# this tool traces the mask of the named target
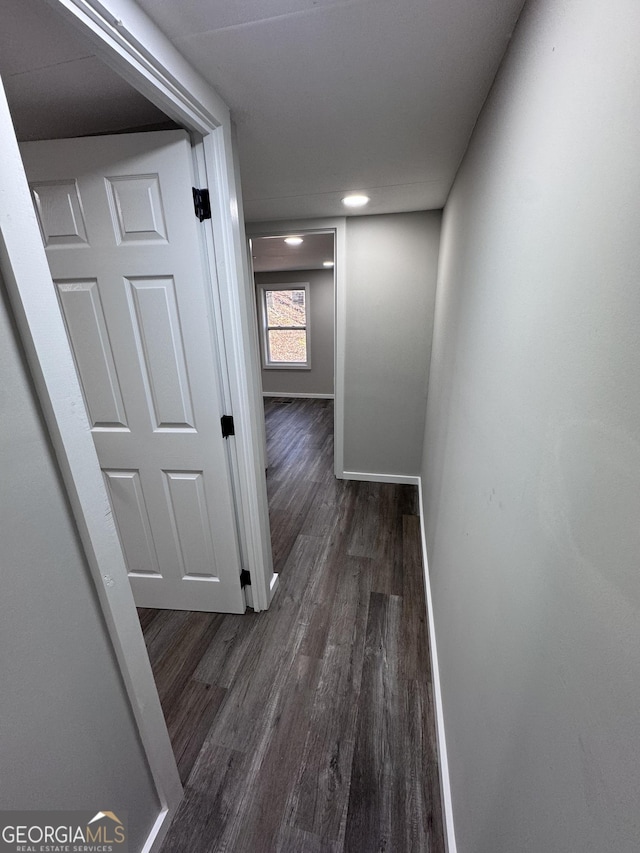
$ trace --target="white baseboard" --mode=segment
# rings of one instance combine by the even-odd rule
[[[263,392],[263,397],[288,398],[320,399],[334,399],[336,395],[327,393],[282,392]]]
[[[159,814],[142,848],[141,853],[158,853],[161,847],[170,825],[172,819],[177,809],[177,806],[171,815],[168,808],[164,808]]]
[[[279,585],[279,574],[273,573],[270,584],[270,601],[272,600],[275,593]]]
[[[341,475],[337,475],[339,479],[374,482],[402,484],[406,484],[420,486],[420,477],[416,476],[361,472],[343,471]]]
[[[447,853],[457,853],[450,781],[443,712],[443,708],[433,610],[428,563],[422,485],[421,478],[419,478],[419,513],[421,533],[425,588],[432,673],[432,682],[434,699],[439,768],[446,847]]]

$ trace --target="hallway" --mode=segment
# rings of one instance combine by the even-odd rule
[[[415,487],[336,480],[333,475],[333,401],[273,399],[265,403],[269,466],[267,479],[275,567],[281,582],[270,611],[242,616],[168,611],[140,610],[140,619],[185,790],[184,799],[163,846],[165,853],[308,851],[413,851],[441,853],[444,849],[416,493]]]

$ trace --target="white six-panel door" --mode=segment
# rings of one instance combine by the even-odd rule
[[[92,432],[138,606],[240,613],[245,610],[228,457],[220,429],[222,410],[217,357],[198,230],[192,202],[191,151],[188,136],[183,130],[25,143],[22,154],[50,266],[81,383]]]

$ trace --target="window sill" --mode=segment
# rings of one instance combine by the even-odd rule
[[[304,370],[308,371],[311,370],[311,366],[308,364],[282,363],[276,364],[266,364],[262,366],[266,370]]]

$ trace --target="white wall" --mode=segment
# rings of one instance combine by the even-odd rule
[[[140,850],[160,809],[121,678],[35,396],[16,337],[4,289],[0,281],[0,465],[2,473],[0,496],[0,569],[3,581],[0,608],[0,800],[3,809],[26,810],[112,809],[117,814],[128,813],[129,850]]]
[[[636,0],[535,0],[527,5],[502,69],[483,112],[445,210],[430,381],[424,463],[427,535],[457,840],[459,853],[629,853],[640,849],[640,417],[640,8]]]
[[[309,325],[311,366],[311,370],[285,369],[262,369],[263,392],[283,394],[317,394],[332,395],[334,391],[334,280],[333,270],[298,270],[281,272],[259,272],[255,274],[256,284],[284,284],[292,282],[309,282],[310,286],[309,300],[310,304]]]
[[[438,211],[347,218],[347,247],[344,455],[344,470],[351,472],[414,476],[419,475],[427,389],[427,367],[430,354],[441,216]]]

